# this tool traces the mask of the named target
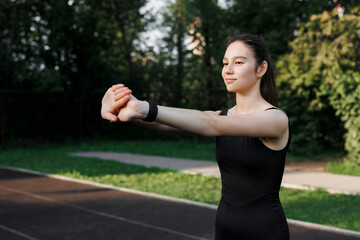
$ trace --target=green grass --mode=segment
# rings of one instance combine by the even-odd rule
[[[28,169],[82,179],[124,187],[162,194],[204,202],[213,204],[217,204],[220,198],[221,183],[219,179],[212,177],[205,177],[198,175],[194,175],[182,174],[174,170],[162,169],[153,167],[149,168],[141,166],[121,163],[114,161],[106,161],[94,158],[73,157],[69,153],[76,151],[81,151],[92,149],[83,145],[79,148],[73,147],[56,147],[37,149],[17,149],[4,152],[0,152],[0,166],[10,166]]]
[[[220,198],[221,182],[219,178],[183,174],[173,170],[167,170],[155,168],[150,168],[111,161],[107,161],[91,158],[72,157],[69,153],[77,151],[96,150],[125,150],[142,148],[150,152],[151,148],[146,147],[139,143],[123,143],[107,142],[98,144],[93,143],[63,146],[46,145],[33,148],[16,148],[0,153],[0,165],[17,167],[66,176],[135,189],[214,204],[218,203]],[[360,231],[360,196],[332,195],[321,190],[311,191],[305,191],[286,189],[281,189],[280,196],[286,214],[288,218],[312,222]],[[171,144],[164,143],[155,151],[157,156],[161,153],[173,154]],[[200,144],[201,151],[210,151],[214,155],[214,149]],[[184,158],[189,155],[184,149],[176,150]],[[195,147],[184,142],[182,147],[188,148]]]
[[[180,158],[202,160],[212,161],[216,161],[215,156],[215,141],[211,142],[200,142],[188,140],[184,140],[180,141],[154,141],[138,142],[134,141],[116,142],[92,143],[84,144],[82,147],[94,150],[99,149],[106,151],[110,151],[125,152],[141,154],[162,156]]]
[[[112,141],[100,143],[90,142],[81,146],[85,150],[97,150],[123,152],[171,157],[178,158],[212,161],[216,162],[215,153],[215,141],[211,142],[200,142],[185,140],[173,142],[160,141],[138,142],[130,141],[120,142]],[[295,155],[290,152],[287,156],[287,162],[316,161],[320,161],[326,158],[342,158],[345,154],[344,150],[334,149],[328,149],[328,150],[309,155]],[[355,166],[340,162],[334,163],[330,161],[327,165],[326,170],[329,172],[340,174],[360,176],[360,166]]]
[[[327,149],[320,151],[315,154],[314,153],[310,154],[302,154],[304,155],[294,154],[291,151],[291,149],[287,155],[287,161],[293,162],[312,161],[320,161],[327,158],[341,158],[345,156],[346,154],[346,152],[344,150],[340,149]]]
[[[215,156],[215,140],[211,142],[211,140],[204,142],[193,140],[165,141],[89,141],[89,140],[83,143],[76,143],[72,142],[61,144],[53,144],[41,141],[36,142],[22,141],[14,141],[9,143],[9,149],[16,149],[20,148],[24,149],[36,147],[38,149],[44,148],[69,147],[76,146],[72,151],[107,151],[139,154],[161,156],[179,158],[201,160],[212,161],[216,161]]]
[[[215,140],[208,139],[207,141],[198,141],[187,139],[189,140],[169,141],[89,141],[82,143],[75,144],[81,151],[95,151],[99,150],[132,153],[150,155],[189,159],[211,161],[216,161],[215,154]],[[343,150],[331,149],[325,151],[321,151],[315,154],[307,155],[296,155],[289,152],[287,156],[287,162],[300,162],[306,160],[319,161],[329,157],[334,158],[342,157],[346,154]],[[13,142],[10,144],[10,148],[14,148],[14,146],[23,146],[23,148],[33,148],[34,143],[26,141],[22,142]],[[56,146],[56,144],[50,144],[42,141],[35,143],[37,148],[52,147]],[[59,145],[60,146],[67,146],[72,147],[75,143],[69,142],[71,143]],[[73,150],[76,151],[80,151],[80,150]]]
[[[345,162],[328,162],[326,166],[326,170],[329,172],[340,174],[352,175],[356,176],[360,176],[360,165],[356,165],[351,163]]]
[[[319,189],[314,191],[305,191],[286,189],[282,189],[280,192],[280,198],[283,204],[284,211],[285,211],[287,218],[306,221],[353,230],[360,231],[360,195],[347,195],[335,194],[333,195]]]

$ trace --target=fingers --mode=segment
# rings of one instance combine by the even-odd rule
[[[103,118],[110,121],[111,122],[116,122],[119,120],[117,116],[119,109],[125,106],[131,98],[131,90],[127,88],[124,84],[116,84],[109,88],[105,94],[102,100],[102,107],[101,114],[102,118]]]
[[[109,112],[104,112],[103,114],[102,112],[102,117],[105,119],[110,121],[111,122],[117,122],[118,120],[117,116]]]
[[[122,98],[127,95],[131,94],[132,92],[131,90],[126,87],[122,87],[124,88],[117,89],[114,93],[115,94],[114,99],[116,101]]]
[[[115,84],[117,85],[113,85],[109,90],[113,91],[114,92],[118,89],[123,87],[126,85],[122,84]]]
[[[126,95],[124,96],[117,101],[116,102],[116,108],[119,108],[126,104],[130,99],[130,95]]]

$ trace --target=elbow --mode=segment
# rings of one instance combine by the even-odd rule
[[[206,136],[207,137],[214,137],[219,136],[219,133],[217,128],[218,126],[217,122],[217,118],[211,115],[207,115],[206,121],[204,122],[208,123],[204,125],[206,125],[206,129],[204,129],[204,133],[202,135]]]

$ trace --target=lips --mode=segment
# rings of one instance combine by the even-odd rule
[[[234,82],[235,81],[237,80],[234,78],[226,78],[225,81],[227,84],[230,84]]]

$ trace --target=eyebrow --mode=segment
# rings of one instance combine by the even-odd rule
[[[241,58],[245,60],[247,60],[247,57],[243,56],[236,56],[231,59],[234,59]],[[227,58],[223,58],[223,60],[227,60]]]

